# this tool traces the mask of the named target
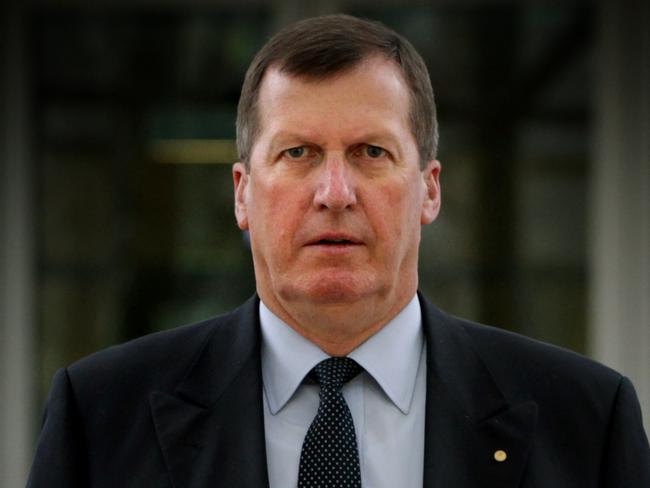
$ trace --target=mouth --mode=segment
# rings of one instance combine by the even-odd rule
[[[318,236],[314,239],[308,242],[307,246],[312,246],[339,247],[358,246],[363,244],[362,241],[351,236],[339,234],[327,234]]]

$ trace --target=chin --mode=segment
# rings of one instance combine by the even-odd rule
[[[310,277],[304,276],[285,287],[283,295],[289,300],[293,299],[304,300],[321,304],[332,304],[351,303],[380,292],[381,288],[376,282],[358,274],[342,273],[335,273],[334,275],[324,276],[319,275]]]

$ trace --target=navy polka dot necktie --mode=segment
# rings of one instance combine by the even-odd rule
[[[301,453],[298,482],[298,488],[361,488],[361,482],[359,458],[353,419],[341,391],[342,386],[357,375],[363,369],[353,360],[346,357],[332,357],[323,361],[314,367],[310,375],[320,386],[320,402],[317,413],[306,434]]]

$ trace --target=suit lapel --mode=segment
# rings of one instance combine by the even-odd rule
[[[537,405],[533,402],[511,405],[504,397],[462,326],[453,319],[439,311],[420,296],[420,300],[423,305],[423,324],[427,341],[427,409],[425,426],[424,487],[442,487],[467,488],[479,486],[483,488],[514,488],[519,486],[526,463],[537,416]],[[505,453],[505,460],[497,461],[494,456],[497,451]]]
[[[258,300],[253,298],[214,326],[214,330],[186,377],[173,393],[155,392],[150,397],[151,410],[161,449],[174,488],[225,487],[257,488],[268,486],[265,449],[258,307]],[[526,463],[537,415],[536,403],[510,404],[501,392],[462,326],[420,297],[423,309],[423,322],[427,343],[427,407],[425,433],[424,487],[485,488],[515,488],[519,486]],[[495,451],[505,451],[507,458],[501,462],[494,460]]]
[[[257,488],[268,486],[264,433],[260,355],[260,340],[258,322],[258,300],[253,298],[213,327],[214,331],[185,378],[173,393],[155,392],[150,397],[151,410],[162,453],[174,488],[227,487]]]

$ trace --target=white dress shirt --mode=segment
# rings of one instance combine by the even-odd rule
[[[359,450],[362,486],[366,488],[422,488],[423,479],[424,436],[426,383],[426,351],[421,322],[420,306],[416,295],[403,310],[377,333],[348,355],[363,367],[364,371],[344,386],[342,391],[353,417]],[[262,370],[264,389],[264,414],[267,460],[270,488],[288,488],[297,486],[299,459],[303,441],[319,405],[319,386],[302,381],[314,366],[330,356],[301,336],[271,312],[264,304],[260,302],[260,317],[262,333]]]

